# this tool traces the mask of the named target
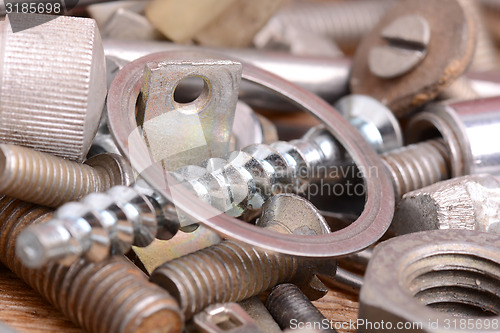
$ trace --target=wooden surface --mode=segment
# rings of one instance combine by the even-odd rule
[[[0,321],[21,332],[83,332],[69,321],[57,310],[44,300],[33,290],[6,268],[0,264]],[[332,290],[324,297],[314,303],[327,318],[335,322],[349,321],[350,320],[355,321],[357,317],[358,302],[356,295],[338,290]],[[341,330],[340,328],[339,332],[356,332],[353,330]]]

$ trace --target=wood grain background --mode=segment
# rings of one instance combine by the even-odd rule
[[[0,321],[21,332],[68,332],[73,333],[84,332],[68,320],[57,310],[43,299],[38,294],[15,275],[6,268],[0,264]],[[326,296],[314,303],[323,314],[330,320],[337,322],[356,320],[357,316],[358,304],[357,295],[338,289],[332,289]],[[345,332],[354,333],[356,330],[339,330],[339,332]]]

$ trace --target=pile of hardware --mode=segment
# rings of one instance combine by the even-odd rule
[[[74,323],[88,332],[316,332],[456,332],[500,332],[500,113],[500,71],[495,39],[500,39],[500,4],[486,0],[315,0],[154,0],[150,1],[82,1],[69,5],[59,1],[7,2],[0,7],[0,261]],[[327,317],[314,305],[334,288],[359,300],[358,316],[347,319]],[[0,316],[15,329],[16,323]]]

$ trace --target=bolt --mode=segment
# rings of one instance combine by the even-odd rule
[[[106,97],[106,75],[104,54],[101,40],[96,23],[91,19],[62,16],[49,19],[45,16],[31,15],[28,19],[9,21],[9,15],[0,24],[0,32],[3,42],[0,54],[2,69],[0,96],[0,143],[16,144],[73,160],[82,161],[89,150],[100,120]],[[17,31],[16,26],[26,30]]]
[[[317,94],[328,102],[333,103],[341,97],[347,94],[348,77],[350,70],[350,60],[345,58],[336,58],[296,56],[285,53],[259,51],[248,49],[218,49],[212,49],[218,53],[225,54],[232,58],[236,58],[264,69]],[[115,63],[119,59],[132,61],[155,52],[168,51],[193,50],[197,52],[207,52],[207,48],[183,45],[166,42],[157,42],[104,40],[106,58],[113,57],[114,67],[121,67],[121,63]],[[297,107],[293,104],[257,85],[247,84],[243,81],[240,87],[240,93],[241,99],[253,107],[275,110],[296,111]],[[179,88],[176,92],[192,93],[193,85],[186,85],[186,89]],[[295,75],[299,72],[308,74],[306,75]]]
[[[169,205],[161,201],[162,197],[158,195],[140,180],[134,187],[116,186],[104,193],[93,193],[87,196],[80,202],[70,202],[60,207],[55,213],[52,220],[48,223],[35,225],[26,229],[21,233],[17,242],[16,253],[25,265],[32,268],[38,268],[50,261],[58,261],[62,264],[70,265],[83,255],[88,260],[95,262],[103,260],[113,254],[126,253],[132,245],[144,247],[150,244],[157,237],[161,239],[170,239],[179,229],[178,223],[171,219],[167,222],[166,218],[173,218]]]
[[[0,200],[0,260],[15,273],[76,324],[90,332],[149,332],[154,330],[158,332],[181,332],[183,325],[182,316],[176,303],[168,293],[147,281],[146,276],[127,260],[118,256],[97,264],[86,262],[82,259],[67,267],[52,263],[39,269],[32,269],[26,266],[14,255],[14,251],[17,235],[29,225],[42,223],[52,218],[52,213],[50,209],[30,204],[3,196]]]
[[[6,144],[0,144],[0,193],[26,201],[50,207],[56,207],[66,202],[79,199],[89,193],[103,191],[117,185],[131,185],[133,178],[132,168],[121,156],[113,154],[101,154],[89,159],[83,164],[71,161],[23,147]]]
[[[267,297],[265,305],[282,329],[291,328],[294,322],[304,327],[309,325],[313,327],[319,326],[323,327],[322,323],[327,320],[315,306],[310,301],[307,297],[295,284],[285,283],[275,286]],[[328,332],[333,333],[337,331],[332,328],[323,328],[316,331],[321,332]]]
[[[408,0],[398,2],[381,20],[377,25],[363,40],[357,48],[352,67],[350,82],[351,93],[367,94],[383,102],[399,117],[406,116],[418,107],[433,99],[465,72],[473,57],[476,37],[473,18],[460,3],[461,0],[444,0],[437,2],[430,0],[413,1]]]
[[[328,167],[337,167],[345,164],[343,152],[334,137],[322,125],[312,129],[301,139],[288,142],[277,142],[270,145],[263,144],[250,146],[242,150],[230,153],[228,160],[212,159],[205,161],[204,168],[188,166],[172,174],[186,187],[201,199],[228,214],[249,219],[256,217],[261,210],[263,203],[273,195],[283,191],[299,193],[304,190],[313,178],[321,179],[328,174]],[[101,194],[77,204],[69,203],[59,209],[56,213],[57,222],[53,220],[50,225],[31,228],[20,236],[26,239],[19,241],[19,252],[26,264],[37,266],[52,260],[71,262],[83,254],[90,260],[99,260],[115,253],[122,253],[132,245],[146,246],[153,240],[157,227],[151,221],[157,220],[160,230],[167,229],[174,235],[180,225],[185,226],[194,223],[180,212],[178,216],[165,217],[166,208],[161,205],[168,205],[159,194],[143,196],[140,191],[147,186],[141,186],[134,189],[114,189],[112,194]],[[400,194],[449,178],[448,166],[449,154],[441,140],[437,139],[403,148],[381,157],[393,180],[395,191]],[[148,216],[157,216],[152,218],[137,220],[134,214],[122,213],[124,220],[116,218],[116,206],[126,206],[130,197],[140,202]],[[89,236],[93,233],[100,236],[108,223],[110,230],[117,227],[118,222],[131,226],[147,235],[136,242],[128,233],[126,238],[114,232],[105,232],[106,238]],[[35,248],[40,255],[32,258],[23,256],[23,247]],[[86,232],[72,232],[67,230],[80,230],[84,222]],[[56,226],[66,232],[59,234],[54,230]],[[85,206],[97,201],[99,207]],[[106,241],[105,248],[101,247],[97,242]],[[64,236],[69,233],[73,236],[68,238]],[[110,223],[109,216],[114,216]],[[384,134],[392,132],[384,130]]]
[[[434,184],[416,191],[410,192],[404,195],[397,209],[391,226],[397,235],[420,231],[438,229],[465,229],[500,233],[500,178],[482,174],[455,178]]]
[[[436,139],[416,144],[410,145],[382,155],[381,158],[386,170],[390,175],[395,193],[396,200],[399,200],[403,194],[411,191],[449,178],[450,176],[450,152],[442,139]]]
[[[265,251],[237,242],[226,240],[220,243],[166,263],[156,269],[151,276],[151,280],[169,291],[178,301],[187,320],[209,305],[215,303],[240,301],[259,294],[280,283],[291,281],[301,282],[305,289],[309,288],[310,297],[323,296],[326,291],[322,285],[315,287],[310,283],[317,284],[319,280],[314,276],[319,270],[326,270],[324,274],[333,275],[336,265],[334,259],[317,266],[306,259]],[[288,194],[283,194],[274,197],[269,200],[258,224],[270,231],[299,234],[322,234],[330,231],[322,217],[309,202],[302,198]]]
[[[170,171],[175,170],[185,165],[197,164],[207,158],[221,156],[227,153],[234,119],[242,70],[242,63],[216,58],[207,59],[195,52],[192,52],[182,58],[170,59],[159,62],[149,62],[145,66],[137,116],[139,125],[142,126],[142,133],[154,160],[161,163],[164,169]],[[180,103],[173,97],[177,87],[181,82],[190,77],[197,77],[203,81],[203,89],[200,95],[193,101],[189,103]]]
[[[316,3],[306,2],[293,2],[284,7],[273,16],[254,38],[254,44],[259,48],[263,48],[272,43],[273,40],[278,39],[287,31],[293,29],[311,33],[318,36],[323,36],[327,37],[333,41],[342,49],[348,51],[353,51],[364,36],[374,27],[387,11],[396,1],[366,1],[344,2],[335,2],[331,3],[327,2]]]
[[[388,45],[373,47],[369,53],[368,62],[369,67],[372,73],[381,78],[389,79],[398,77],[407,73],[421,63],[424,59],[427,53],[427,49],[430,39],[430,27],[426,19],[418,15],[408,15],[397,19],[382,30],[381,35],[388,43]]]

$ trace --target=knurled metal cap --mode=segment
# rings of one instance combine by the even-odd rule
[[[106,80],[105,59],[100,35],[95,21],[91,19],[61,16],[48,21],[46,15],[28,14],[24,19],[32,28],[13,33],[8,16],[0,25],[0,142],[25,146],[73,160],[81,161],[85,158],[97,130],[106,97]],[[37,20],[42,24],[34,26]]]

